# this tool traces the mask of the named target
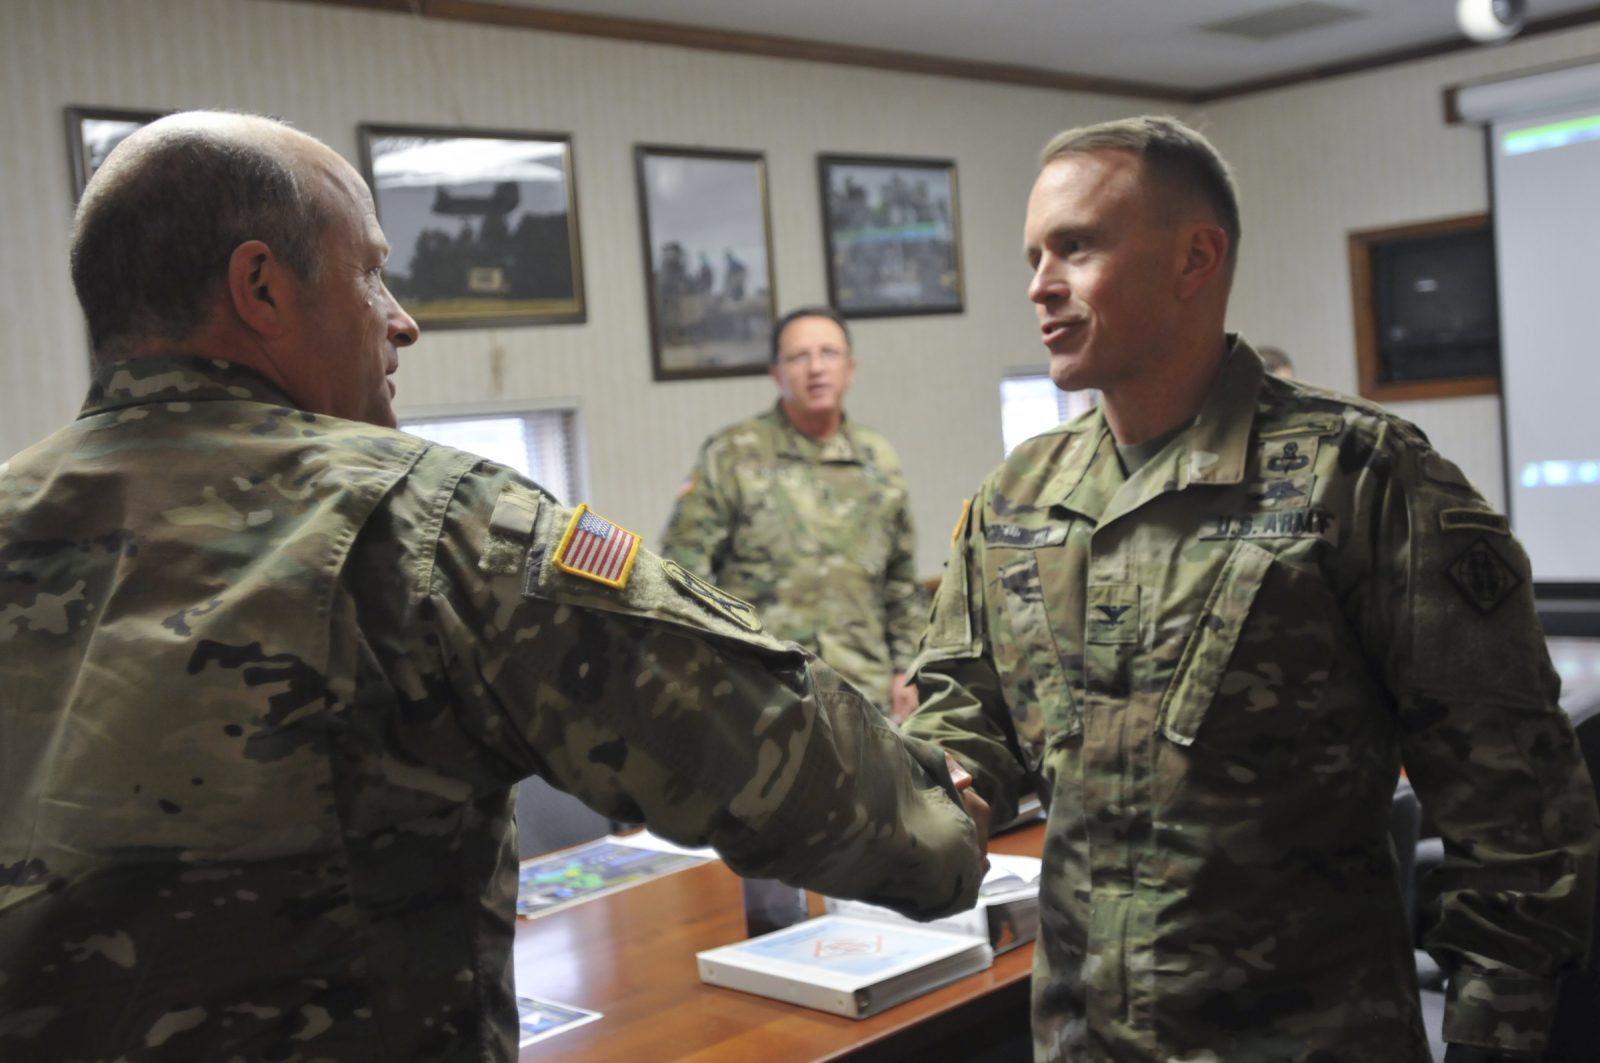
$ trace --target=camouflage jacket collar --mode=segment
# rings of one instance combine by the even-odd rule
[[[1231,332],[1227,337],[1228,350],[1194,422],[1170,444],[1167,453],[1178,447],[1176,469],[1166,456],[1151,461],[1139,475],[1150,487],[1136,498],[1118,498],[1116,512],[1134,509],[1149,496],[1195,484],[1233,485],[1243,480],[1255,409],[1264,372],[1260,358],[1245,340]],[[1124,479],[1102,408],[1097,408],[1058,430],[1075,437],[1037,499],[1040,505],[1060,505],[1107,520],[1113,517],[1106,509]]]
[[[773,427],[777,455],[815,462],[836,462],[864,464],[863,451],[853,435],[847,415],[842,415],[840,430],[824,440],[815,440],[800,432],[785,415],[780,400],[763,416]]]
[[[1196,483],[1224,485],[1241,483],[1244,477],[1249,444],[1264,368],[1259,356],[1238,334],[1228,334],[1228,351],[1193,424],[1180,438],[1187,441],[1188,452],[1179,475],[1180,486]]]
[[[88,394],[80,412],[80,418],[132,406],[172,402],[247,401],[292,408],[296,405],[284,393],[254,370],[237,363],[189,355],[174,354],[144,357],[95,365]]]

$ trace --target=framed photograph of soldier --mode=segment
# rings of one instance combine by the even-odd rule
[[[76,106],[68,106],[65,111],[70,172],[73,184],[73,201],[79,200],[87,183],[112,149],[138,128],[160,117],[162,112]]]
[[[769,360],[769,333],[776,318],[765,158],[761,153],[637,145],[635,151],[654,380],[661,381],[766,373]]]
[[[426,328],[460,328],[585,322],[586,316],[571,138],[566,134],[447,129],[365,124],[358,127],[362,169],[374,196],[379,220],[392,246],[386,276],[389,287],[408,312]]]
[[[818,157],[829,303],[847,317],[875,317],[962,312],[963,304],[956,167],[953,161],[823,154]]]

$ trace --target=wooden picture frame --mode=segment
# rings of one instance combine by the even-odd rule
[[[392,248],[386,276],[391,291],[418,323],[433,329],[581,323],[586,313],[572,140],[569,134],[371,124],[358,127],[362,170],[374,196],[378,217]]]
[[[765,159],[763,153],[636,144],[635,156],[654,380],[663,381],[760,374],[768,371],[771,329],[777,317]]]
[[[959,202],[955,162],[950,160],[829,154],[818,155],[829,303],[845,317],[863,318],[964,312],[964,297],[959,234]]]
[[[1487,285],[1479,278],[1476,300],[1490,300],[1487,309],[1498,323],[1497,292],[1493,284],[1492,233],[1487,215],[1479,213],[1405,225],[1350,232],[1348,238],[1359,389],[1362,398],[1384,402],[1499,394],[1498,327],[1495,332],[1492,371],[1484,371],[1491,360],[1482,354],[1470,359],[1477,366],[1464,372],[1447,364],[1438,371],[1396,365],[1398,342],[1393,335],[1385,335],[1385,290],[1393,286],[1383,275],[1389,260],[1415,251],[1423,253],[1444,243],[1465,244],[1477,255],[1489,254]],[[1473,341],[1481,349],[1482,339]]]
[[[64,108],[70,173],[72,182],[74,204],[80,198],[89,180],[113,148],[138,128],[163,116],[165,112],[71,105]]]

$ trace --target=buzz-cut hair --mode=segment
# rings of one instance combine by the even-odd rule
[[[199,113],[151,125],[114,150],[87,187],[76,212],[70,259],[73,284],[87,321],[95,358],[109,361],[151,341],[180,343],[208,321],[225,283],[229,259],[236,246],[251,240],[263,240],[297,278],[311,283],[321,274],[321,237],[331,217],[328,206],[275,134],[292,133],[285,124],[254,116]]]
[[[1179,120],[1164,115],[1146,115],[1073,128],[1056,135],[1045,145],[1040,158],[1041,169],[1060,158],[1109,151],[1126,151],[1141,159],[1147,177],[1172,199],[1191,197],[1199,200],[1228,237],[1228,266],[1236,261],[1241,232],[1237,192],[1230,168],[1209,139]]]
[[[784,315],[775,323],[771,332],[769,364],[776,365],[779,357],[781,335],[790,324],[802,318],[817,317],[828,319],[838,325],[843,333],[847,348],[850,344],[849,328],[843,316],[832,307],[820,305],[804,306],[790,311]]]

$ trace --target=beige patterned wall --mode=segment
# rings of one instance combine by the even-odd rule
[[[1346,239],[1347,232],[1488,210],[1487,148],[1481,128],[1444,125],[1443,87],[1600,55],[1600,27],[1547,35],[1214,105],[1197,114],[1235,168],[1242,187],[1244,238],[1232,309],[1233,324],[1260,341],[1279,344],[1291,352],[1305,377],[1338,390],[1355,390],[1356,370]],[[1440,451],[1452,457],[1498,507],[1505,501],[1499,400],[1495,397],[1397,403],[1392,407],[1424,428]]]
[[[968,311],[961,315],[862,321],[855,328],[860,367],[850,409],[896,442],[906,461],[922,538],[918,569],[936,574],[959,501],[999,459],[998,379],[1006,369],[1041,363],[1018,237],[1037,147],[1059,127],[1148,109],[1137,101],[516,31],[266,0],[0,0],[0,455],[41,436],[76,410],[85,383],[84,336],[65,271],[70,209],[62,108],[69,103],[147,109],[210,106],[277,113],[356,159],[356,124],[366,121],[561,131],[573,134],[589,319],[588,324],[430,333],[402,359],[401,406],[570,400],[582,408],[593,504],[653,539],[704,434],[771,401],[767,379],[652,384],[631,148],[637,141],[766,151],[769,166],[777,294],[784,307],[825,298],[815,157],[819,150],[954,157],[959,169]],[[1348,389],[1354,382],[1344,231],[1484,208],[1482,140],[1439,123],[1441,83],[1600,51],[1600,30],[1588,30],[1212,106],[1202,116],[1242,176],[1248,236],[1233,323],[1257,339],[1285,344],[1314,379]],[[1409,404],[1407,410],[1499,498],[1498,404],[1491,400]]]
[[[1001,457],[997,385],[1005,368],[1043,362],[1024,288],[1019,223],[1038,148],[1058,128],[1137,110],[1114,99],[421,20],[406,16],[254,0],[0,0],[0,293],[0,455],[41,436],[76,410],[85,384],[84,337],[65,269],[70,206],[62,107],[70,103],[149,109],[213,106],[275,113],[357,159],[356,124],[369,121],[571,132],[573,136],[589,321],[582,325],[433,332],[404,354],[398,382],[401,406],[568,398],[581,404],[594,506],[653,540],[705,434],[770,403],[774,391],[767,377],[654,385],[651,381],[642,259],[631,150],[636,141],[761,150],[768,156],[777,297],[784,307],[826,299],[815,156],[820,150],[955,158],[960,182],[967,314],[865,321],[855,328],[860,364],[850,410],[889,435],[905,457],[922,538],[918,569],[937,574],[960,500]]]

